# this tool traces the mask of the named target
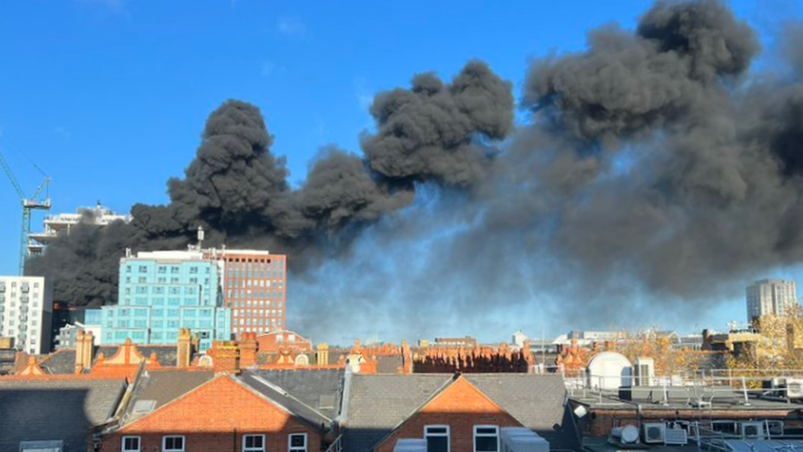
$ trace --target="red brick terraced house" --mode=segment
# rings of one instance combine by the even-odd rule
[[[562,378],[558,376],[539,376],[528,374],[462,374],[364,375],[347,373],[340,420],[340,428],[343,450],[350,452],[394,452],[401,440],[425,441],[429,452],[499,452],[503,450],[501,439],[504,429],[513,429],[535,434],[546,440],[550,451],[581,451],[579,432],[572,413]]]
[[[267,396],[235,376],[225,373],[169,371],[154,371],[143,377],[134,390],[125,415],[118,425],[96,436],[96,450],[104,452],[268,452],[321,452],[326,428],[326,419],[300,404],[301,409],[293,409]]]

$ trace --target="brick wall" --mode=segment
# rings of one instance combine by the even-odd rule
[[[222,376],[167,404],[145,417],[139,419],[102,439],[101,448],[102,452],[117,452],[121,450],[122,436],[141,436],[143,452],[161,451],[162,437],[166,435],[185,435],[185,451],[209,452],[241,450],[241,443],[244,434],[266,434],[267,451],[288,451],[288,433],[307,433],[308,452],[321,452],[321,437],[320,430],[289,414],[226,376]]]
[[[451,385],[418,412],[412,416],[387,438],[375,447],[375,452],[392,452],[397,440],[401,438],[424,438],[424,427],[428,425],[448,425],[450,429],[450,451],[473,451],[473,429],[475,425],[495,425],[500,427],[521,426],[516,420],[461,377]]]

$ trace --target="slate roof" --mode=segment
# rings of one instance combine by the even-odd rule
[[[452,375],[440,374],[396,375],[371,375],[349,374],[344,396],[344,410],[341,423],[344,449],[353,452],[366,452],[421,406],[428,398],[452,379]]]
[[[214,378],[214,373],[210,371],[154,371],[143,373],[132,393],[132,397],[123,420],[124,425],[153,411],[187,393]],[[150,409],[146,411],[138,411],[138,406],[150,405]],[[146,402],[153,401],[153,403]]]
[[[354,374],[347,377],[350,382],[346,392],[342,423],[345,449],[356,452],[367,452],[401,423],[425,405],[428,400],[454,381],[452,375],[442,374],[392,375],[364,375]],[[551,450],[580,450],[579,434],[570,410],[563,381],[560,376],[538,376],[523,374],[465,374],[465,379],[521,423],[549,441]]]
[[[464,374],[464,378],[522,424],[546,439],[550,444],[551,450],[580,450],[579,433],[569,408],[565,386],[561,376],[552,375],[511,374]]]
[[[0,443],[0,452],[18,452],[20,441],[64,440],[64,452],[86,452],[90,428],[103,423],[114,415],[126,387],[124,380],[104,380],[74,381],[0,381]]]
[[[401,355],[394,356],[381,356],[377,357],[377,373],[382,374],[397,374],[399,368],[403,367],[403,359]]]
[[[241,379],[253,388],[317,425],[324,423],[328,425],[336,416],[340,401],[342,382],[344,374],[344,370],[250,370],[243,372]]]
[[[69,349],[61,349],[49,355],[40,363],[40,367],[47,373],[56,375],[61,374],[73,374],[75,371],[75,348]],[[144,358],[149,358],[152,353],[156,353],[159,364],[163,367],[175,367],[177,363],[177,347],[170,345],[137,345],[137,348]],[[104,354],[105,359],[111,359],[117,352],[120,346],[114,345],[94,346],[93,365],[96,361],[100,353]]]
[[[177,345],[138,345],[137,347],[139,351],[145,358],[149,358],[152,353],[156,353],[159,364],[163,367],[176,367],[177,363]],[[109,358],[111,357],[108,353],[105,358]]]
[[[44,360],[39,363],[41,368],[47,373],[52,374],[73,374],[75,371],[75,349],[61,349],[47,356]]]

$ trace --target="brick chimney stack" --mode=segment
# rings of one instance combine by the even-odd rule
[[[93,334],[90,330],[85,332],[79,330],[76,335],[76,354],[75,373],[79,374],[91,368],[93,353]]]
[[[185,368],[190,367],[193,350],[192,337],[191,330],[187,328],[180,328],[179,330],[177,348],[177,368]]]
[[[212,355],[214,364],[213,366],[215,373],[226,372],[234,374],[239,374],[240,370],[240,358],[238,345],[236,341],[214,341],[210,353]]]
[[[328,344],[322,343],[317,345],[317,350],[316,361],[318,366],[324,366],[328,365],[329,361],[329,348]]]
[[[403,361],[402,370],[403,375],[409,375],[413,373],[413,357],[409,346],[405,338],[401,341],[401,345],[402,363]]]
[[[257,359],[258,343],[256,337],[256,333],[251,332],[247,332],[242,334],[241,340],[239,341],[240,363],[240,368],[246,368],[255,367],[257,364]]]

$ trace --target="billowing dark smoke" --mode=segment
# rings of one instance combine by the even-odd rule
[[[300,190],[288,189],[283,161],[270,155],[271,139],[255,106],[230,100],[210,116],[198,154],[182,180],[170,180],[170,205],[133,207],[133,223],[100,230],[82,229],[50,246],[46,256],[32,261],[28,271],[56,277],[59,297],[80,304],[113,298],[116,262],[125,246],[141,249],[184,247],[199,224],[208,230],[211,244],[265,247],[288,254],[295,265],[290,296],[301,327],[321,332],[342,329],[342,319],[369,319],[364,325],[393,325],[419,336],[527,326],[502,324],[495,313],[514,313],[530,322],[566,316],[577,327],[616,321],[616,314],[661,301],[662,307],[698,308],[741,293],[746,281],[803,263],[803,52],[795,41],[803,28],[792,24],[784,35],[783,54],[790,67],[782,74],[755,74],[750,69],[760,50],[755,33],[718,0],[659,2],[643,15],[634,31],[608,26],[589,32],[587,51],[535,60],[525,78],[521,104],[530,116],[530,124],[514,128],[511,86],[478,62],[471,62],[448,84],[431,74],[416,75],[409,90],[399,89],[379,94],[370,110],[378,129],[362,138],[363,158],[335,149],[324,150]],[[357,320],[348,334],[373,334]],[[666,319],[667,309],[641,322],[652,323]]]
[[[320,256],[334,256],[346,248],[361,228],[411,203],[414,195],[413,181],[434,181],[463,185],[473,183],[490,163],[484,140],[502,139],[512,126],[512,96],[509,83],[502,81],[483,63],[471,62],[447,85],[431,73],[414,77],[412,91],[398,90],[380,95],[373,110],[378,122],[378,135],[366,138],[366,148],[372,149],[364,160],[338,149],[326,149],[314,164],[303,187],[293,191],[288,186],[284,159],[273,156],[270,151],[272,139],[257,108],[241,101],[227,101],[209,116],[199,147],[183,178],[168,181],[169,204],[162,206],[135,205],[131,212],[134,219],[129,225],[117,224],[108,228],[77,227],[74,234],[61,237],[47,249],[46,256],[29,260],[27,273],[48,276],[55,281],[55,298],[78,305],[107,303],[115,298],[117,264],[126,247],[139,250],[182,248],[193,240],[198,226],[205,227],[209,246],[257,247],[290,254],[294,266],[301,269]]]
[[[398,89],[378,95],[371,108],[371,113],[378,123],[379,132],[363,141],[363,148],[371,168],[385,177],[413,182],[433,180],[450,185],[465,186],[481,180],[490,161],[490,157],[482,147],[477,145],[477,138],[481,135],[488,139],[497,140],[504,138],[512,128],[513,116],[513,101],[510,83],[502,81],[483,63],[472,62],[447,86],[433,74],[424,74],[414,77],[412,91]]]

